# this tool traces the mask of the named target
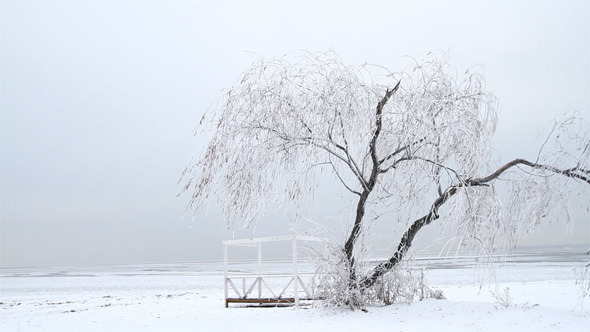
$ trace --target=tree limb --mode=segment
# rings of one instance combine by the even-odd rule
[[[342,178],[336,168],[334,164],[330,161],[329,164],[331,165],[334,172],[337,176],[341,183],[343,184],[346,189],[352,193],[360,196],[361,194],[360,192],[356,191],[349,187],[346,183]]]
[[[520,165],[525,165],[535,169],[539,169],[546,170],[561,175],[575,179],[582,180],[590,185],[590,178],[582,174],[588,174],[588,170],[577,167],[566,169],[560,169],[552,166],[535,163],[522,159],[515,159],[500,167],[496,171],[489,175],[484,177],[462,181],[455,185],[449,186],[435,201],[432,205],[428,214],[416,220],[404,234],[401,239],[396,251],[389,260],[380,264],[374,268],[372,273],[363,279],[361,283],[362,287],[367,288],[375,284],[376,281],[400,262],[405,255],[417,233],[426,225],[439,218],[438,212],[439,208],[447,202],[449,198],[456,194],[459,188],[463,187],[482,186],[488,185],[488,183],[495,180],[502,174],[511,168]],[[575,172],[581,172],[581,175]]]
[[[546,170],[554,173],[563,175],[572,178],[578,179],[590,184],[590,177],[584,174],[589,174],[589,170],[584,169],[577,167],[569,169],[560,169],[553,166],[540,164],[531,162],[524,159],[517,158],[507,163],[501,167],[493,173],[485,177],[474,179],[469,179],[465,181],[465,185],[480,185],[492,181],[496,179],[502,174],[511,168],[518,165],[525,165],[530,167],[536,169]],[[582,174],[575,173],[580,171]]]
[[[379,166],[379,159],[378,161],[376,146],[378,138],[382,129],[382,115],[383,109],[385,105],[390,98],[399,88],[401,81],[401,79],[392,90],[387,90],[385,95],[380,101],[377,106],[376,111],[376,127],[370,143],[370,147],[371,157],[373,162],[374,168]]]
[[[402,152],[406,151],[411,147],[418,144],[422,143],[426,138],[426,137],[423,138],[415,142],[405,145],[404,146],[399,148],[395,151],[380,160],[379,163],[381,165],[390,159],[394,157],[398,154]]]
[[[363,279],[361,283],[362,287],[365,288],[371,287],[381,277],[401,261],[412,244],[412,242],[417,233],[425,226],[429,224],[433,221],[439,218],[438,211],[441,206],[451,197],[456,194],[458,188],[453,186],[448,188],[443,194],[437,198],[431,207],[428,214],[416,220],[404,234],[401,239],[396,251],[392,257],[387,261],[382,263],[375,267],[371,275]]]

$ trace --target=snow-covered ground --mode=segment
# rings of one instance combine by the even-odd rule
[[[0,314],[0,331],[274,331],[279,329],[289,331],[514,331],[590,331],[590,302],[586,299],[586,307],[579,295],[580,288],[575,282],[586,257],[579,247],[573,255],[571,250],[540,254],[533,252],[515,256],[506,263],[495,267],[495,283],[479,282],[481,274],[473,266],[470,258],[453,260],[431,259],[417,261],[428,267],[427,280],[432,287],[444,291],[445,300],[430,299],[415,303],[368,308],[368,312],[305,306],[281,308],[224,307],[223,266],[219,263],[193,263],[134,265],[100,267],[1,269]],[[497,297],[507,292],[511,300],[506,308]],[[290,270],[290,264],[275,263],[272,268]],[[235,269],[247,268],[249,264],[245,264]]]

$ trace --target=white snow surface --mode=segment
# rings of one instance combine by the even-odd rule
[[[0,330],[4,332],[17,331],[305,331],[590,331],[590,312],[588,299],[580,298],[580,287],[576,283],[584,259],[583,255],[572,256],[536,255],[533,260],[528,256],[521,256],[494,267],[495,277],[493,282],[480,282],[480,271],[465,260],[418,260],[427,267],[426,277],[429,285],[444,292],[445,300],[428,299],[410,304],[396,304],[380,307],[370,307],[365,311],[314,306],[266,308],[231,305],[225,309],[223,285],[223,265],[219,263],[148,264],[101,267],[39,268],[14,268],[1,270],[0,315]],[[492,293],[503,294],[507,287],[512,300],[509,306],[502,306]],[[291,267],[289,263],[274,263],[273,268],[289,271]]]

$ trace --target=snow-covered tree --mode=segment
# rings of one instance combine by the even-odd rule
[[[191,196],[189,208],[200,209],[215,196],[222,207],[227,223],[249,223],[262,216],[270,205],[297,202],[314,192],[319,174],[327,173],[356,199],[355,212],[341,250],[349,287],[362,291],[371,287],[384,275],[401,262],[420,230],[440,218],[455,227],[462,244],[474,246],[487,253],[500,244],[512,243],[521,228],[529,229],[549,218],[568,218],[566,210],[552,211],[566,205],[567,195],[578,189],[587,197],[590,181],[590,140],[587,122],[574,117],[556,124],[545,142],[541,142],[537,160],[516,159],[502,164],[493,161],[490,143],[497,124],[497,98],[486,90],[482,73],[466,71],[462,76],[449,64],[444,54],[431,53],[404,71],[394,72],[375,65],[346,66],[334,52],[320,53],[299,52],[275,60],[255,62],[226,94],[220,106],[213,111],[212,122],[205,118],[201,124],[213,124],[214,135],[203,154],[186,168],[181,180]],[[358,262],[359,240],[367,223],[366,211],[369,205],[394,207],[394,213],[382,221],[399,227],[403,234],[389,260],[368,269]],[[499,187],[509,193],[500,196]]]

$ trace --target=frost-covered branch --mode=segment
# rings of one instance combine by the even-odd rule
[[[507,163],[491,174],[485,177],[476,179],[470,179],[466,180],[466,185],[482,185],[496,179],[505,172],[511,168],[520,165],[524,165],[536,169],[545,170],[568,177],[581,180],[590,184],[590,177],[586,176],[589,174],[589,170],[578,167],[575,167],[567,169],[560,169],[553,166],[540,164],[531,162],[524,159],[515,159],[512,161]]]
[[[582,174],[588,174],[588,170],[577,167],[566,169],[562,169],[552,166],[535,163],[522,159],[516,159],[501,166],[494,172],[486,176],[474,179],[467,179],[447,188],[435,201],[427,214],[413,222],[403,235],[395,252],[390,259],[374,268],[373,272],[362,281],[362,286],[366,288],[372,286],[377,280],[400,262],[412,244],[413,239],[422,228],[439,218],[438,211],[449,199],[457,193],[459,188],[479,186],[486,186],[491,182],[497,179],[511,168],[523,165],[540,170],[545,170],[556,174],[585,182],[590,184],[590,178]]]
[[[414,221],[410,227],[405,231],[395,252],[390,259],[374,268],[373,272],[360,283],[365,288],[371,287],[379,278],[389,271],[401,261],[412,244],[414,238],[421,229],[435,220],[439,218],[438,211],[442,205],[446,203],[448,199],[457,193],[457,187],[449,187],[442,195],[438,197],[432,205],[428,214]]]

